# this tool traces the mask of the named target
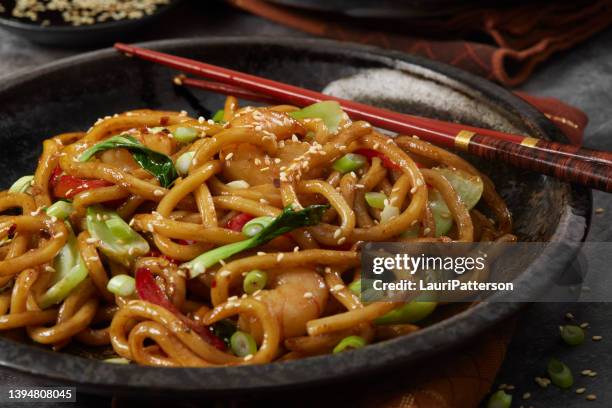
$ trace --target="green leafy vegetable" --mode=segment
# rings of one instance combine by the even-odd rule
[[[385,201],[387,200],[387,196],[383,193],[379,192],[366,192],[365,195],[365,200],[370,207],[383,210],[385,206]]]
[[[70,294],[72,290],[82,282],[88,275],[88,270],[85,263],[80,254],[78,247],[77,241],[71,227],[67,224],[69,232],[69,236],[67,242],[55,258],[53,266],[55,271],[51,281],[51,287],[40,297],[39,306],[44,309],[61,302]]]
[[[90,160],[95,154],[109,149],[124,148],[130,151],[138,164],[149,173],[155,176],[163,187],[169,187],[178,176],[171,158],[164,154],[150,149],[144,146],[133,137],[125,134],[109,138],[91,147],[81,154],[79,160],[82,162]]]
[[[448,233],[452,227],[454,222],[450,211],[441,194],[437,189],[429,189],[428,196],[429,206],[432,212],[435,224],[435,234],[437,238]]]
[[[254,236],[245,240],[225,245],[204,253],[191,261],[181,265],[181,268],[188,271],[191,279],[205,272],[207,268],[219,262],[219,261],[241,252],[264,244],[279,236],[298,228],[315,225],[320,222],[324,212],[330,207],[327,205],[312,205],[296,212],[291,206],[286,207],[281,214]]]
[[[341,121],[344,116],[344,113],[339,103],[335,101],[323,101],[307,106],[300,110],[289,113],[292,117],[296,119],[317,118],[322,119],[325,125],[330,132],[336,132]]]
[[[100,206],[93,206],[87,208],[87,229],[92,238],[98,240],[98,245],[101,251],[110,258],[126,266],[130,266],[135,256],[141,256],[149,252],[149,245],[145,239],[136,232],[115,212],[106,209]]]
[[[363,155],[352,153],[348,153],[343,156],[337,160],[332,165],[333,169],[343,174],[360,169],[367,163],[367,158]]]

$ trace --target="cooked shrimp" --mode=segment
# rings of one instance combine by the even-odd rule
[[[278,140],[290,139],[293,134],[300,134],[304,135],[306,131],[304,127],[301,123],[284,112],[280,112],[262,108],[245,108],[238,111],[229,124],[230,127],[255,127],[255,131],[269,132],[275,136]]]
[[[313,270],[307,269],[293,269],[288,272],[278,275],[272,280],[271,289],[261,291],[255,298],[265,303],[279,322],[281,338],[300,336],[306,334],[306,323],[319,317],[328,299],[328,290],[323,278]],[[257,341],[261,341],[262,333],[260,324],[252,318],[241,317],[238,324],[241,329],[250,332]]]

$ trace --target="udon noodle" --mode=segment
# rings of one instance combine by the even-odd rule
[[[137,110],[100,119],[86,132],[65,133],[45,140],[36,171],[25,183],[0,194],[0,329],[60,351],[73,341],[90,346],[111,346],[118,358],[145,365],[174,367],[258,364],[323,354],[412,333],[420,328],[412,318],[379,325],[380,318],[406,305],[386,302],[362,304],[355,285],[360,279],[359,247],[362,241],[392,241],[423,242],[511,240],[511,216],[491,181],[461,157],[411,136],[387,137],[365,122],[351,122],[344,113],[333,123],[314,114],[294,114],[299,109],[290,105],[239,108],[236,99],[230,96],[215,121],[191,118],[184,112]],[[245,222],[253,219],[266,221],[253,229],[259,231],[284,212],[295,212],[316,206],[322,212],[317,224],[303,226],[209,264],[197,266],[193,259],[214,249],[246,240]],[[171,158],[180,175],[164,186],[158,173],[140,162],[135,149],[120,146],[102,149],[83,161],[83,152],[117,135],[129,136],[129,141]],[[478,208],[467,204],[448,172],[471,182],[478,193]],[[61,207],[66,214],[49,211]]]

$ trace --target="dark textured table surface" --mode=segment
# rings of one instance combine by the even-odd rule
[[[521,316],[505,362],[497,380],[498,384],[510,384],[515,386],[513,407],[610,407],[612,399],[612,305],[608,303],[576,304],[536,304],[529,306]],[[585,146],[598,149],[612,150],[612,36],[612,30],[607,30],[574,49],[556,56],[543,65],[522,88],[535,95],[556,97],[585,111],[590,119],[585,138]],[[264,20],[232,10],[218,3],[198,2],[194,0],[181,6],[154,26],[126,40],[135,41],[199,36],[260,35],[304,37],[304,34]],[[32,44],[0,29],[0,76],[11,74],[84,51],[45,48]],[[576,387],[587,387],[587,392],[581,396],[571,391],[561,391],[553,386],[542,390],[534,381],[534,377],[544,375],[546,360],[551,356],[558,356],[575,370]],[[599,342],[588,341],[581,347],[570,349],[561,344],[557,335],[557,326],[565,321],[564,314],[572,312],[578,322],[588,322],[591,328],[589,334],[603,335],[603,340]],[[612,195],[594,192],[594,208],[602,208],[605,212],[593,215],[592,226],[587,239],[591,241],[612,241]],[[36,384],[36,380],[5,369],[0,369],[0,384],[23,385]],[[110,399],[80,395],[78,406],[89,407],[110,407]],[[592,378],[579,376],[579,372],[584,369],[594,370],[599,374]],[[597,401],[586,401],[584,396],[590,393],[597,394]],[[532,393],[528,399],[522,399],[523,393]]]

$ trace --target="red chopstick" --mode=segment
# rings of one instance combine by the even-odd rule
[[[131,56],[150,61],[251,92],[274,100],[299,106],[304,106],[324,100],[336,100],[353,120],[366,120],[373,125],[399,133],[418,136],[428,141],[442,146],[461,149],[491,160],[501,160],[522,168],[554,176],[565,181],[581,184],[612,193],[612,153],[596,151],[519,135],[508,134],[488,129],[484,129],[399,113],[328,95],[198,61],[129,45],[117,43],[115,48]]]

